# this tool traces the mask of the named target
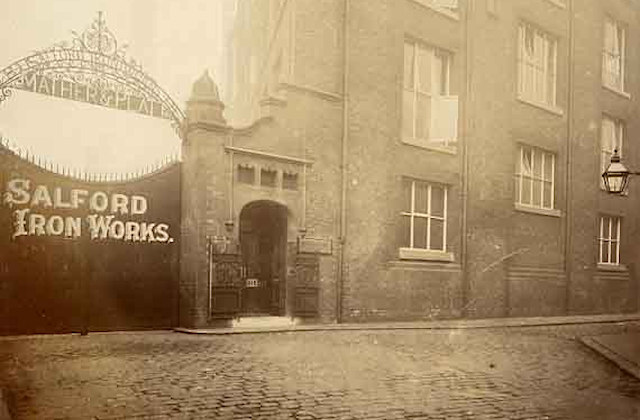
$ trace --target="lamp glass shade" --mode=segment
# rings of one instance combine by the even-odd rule
[[[614,194],[623,194],[627,188],[630,172],[620,161],[619,157],[616,152],[611,158],[611,162],[606,171],[602,174],[607,192]]]

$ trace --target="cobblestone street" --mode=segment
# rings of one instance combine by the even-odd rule
[[[576,340],[579,336],[640,330],[639,323],[463,330],[329,331],[211,336],[198,336],[170,332],[91,334],[87,336],[52,336],[0,339],[0,385],[7,395],[10,410],[14,419],[159,417],[239,419],[447,419],[640,419],[640,383]]]

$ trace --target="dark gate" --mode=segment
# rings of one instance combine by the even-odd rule
[[[231,249],[226,242],[220,243],[214,238],[209,238],[208,242],[209,270],[209,312],[212,319],[227,319],[237,317],[242,309],[242,292],[246,284],[247,272],[247,268],[243,260],[238,245]]]
[[[3,193],[0,208],[0,334],[62,333],[87,330],[92,331],[169,328],[175,325],[179,263],[180,202],[180,164],[173,163],[146,175],[127,180],[91,181],[56,173],[23,158],[5,147],[0,146],[0,183]],[[91,226],[100,221],[110,224],[110,229],[105,229],[93,238]],[[103,208],[105,199],[120,202],[120,209]],[[123,203],[126,196],[128,203],[127,213],[123,214]]]
[[[319,313],[319,292],[320,288],[319,269],[319,256],[312,254],[305,254],[297,253],[295,256],[295,270],[292,279],[294,283],[292,288],[294,292],[293,311],[294,315],[300,317],[317,317]]]

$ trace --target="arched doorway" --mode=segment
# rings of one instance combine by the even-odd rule
[[[239,223],[240,245],[244,264],[247,268],[247,275],[246,286],[241,293],[242,311],[244,315],[285,315],[285,305],[286,253],[288,212],[286,207],[273,201],[262,200],[248,203],[240,212]]]

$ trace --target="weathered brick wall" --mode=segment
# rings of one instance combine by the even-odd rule
[[[630,311],[637,309],[638,290],[633,272],[639,249],[633,239],[639,227],[632,210],[637,207],[640,187],[632,185],[628,198],[606,196],[599,187],[600,124],[602,112],[626,119],[624,159],[633,168],[640,157],[632,142],[637,130],[638,52],[627,47],[627,85],[630,99],[603,89],[601,79],[602,27],[607,13],[626,23],[629,46],[639,30],[636,7],[624,1],[574,1],[575,53],[570,63],[570,9],[547,0],[500,2],[497,14],[488,14],[485,1],[464,2],[457,20],[411,0],[370,2],[355,0],[349,2],[349,73],[347,215],[347,231],[345,247],[343,312],[348,320],[409,319],[461,316],[482,317]],[[322,231],[338,233],[340,182],[342,44],[342,1],[310,2],[296,2],[295,73],[290,86],[279,89],[285,101],[271,110],[273,133],[258,133],[248,142],[263,149],[304,155],[317,161],[309,174],[308,223],[318,220]],[[401,142],[403,42],[408,38],[452,52],[451,91],[460,98],[459,144],[452,154],[410,146]],[[406,176],[449,185],[448,248],[455,255],[453,264],[399,261],[400,240],[401,180]],[[518,24],[523,20],[558,38],[557,109],[555,113],[517,99]],[[515,209],[515,176],[520,144],[534,146],[556,154],[554,207],[561,212],[558,216],[547,216]],[[597,217],[601,212],[624,216],[622,263],[630,269],[625,276],[610,275],[597,268]],[[466,217],[463,221],[465,143],[467,150],[468,203]],[[333,97],[314,90],[339,93]],[[570,115],[569,94],[575,107]],[[570,75],[575,89],[569,92]],[[466,238],[466,255],[461,255]],[[464,97],[467,85],[471,96]],[[466,4],[473,4],[467,15]]]
[[[345,281],[345,314],[350,320],[387,319],[413,319],[460,316],[461,310],[460,240],[461,236],[461,148],[452,154],[428,150],[402,143],[401,134],[401,111],[404,41],[411,38],[452,52],[451,90],[454,95],[462,92],[462,31],[459,23],[414,2],[379,1],[375,2],[352,1],[350,10],[349,79],[348,215],[346,265],[348,275]],[[402,231],[400,213],[405,207],[402,197],[402,177],[410,177],[449,185],[448,222],[448,250],[454,253],[455,263],[449,266],[437,263],[399,261]]]

